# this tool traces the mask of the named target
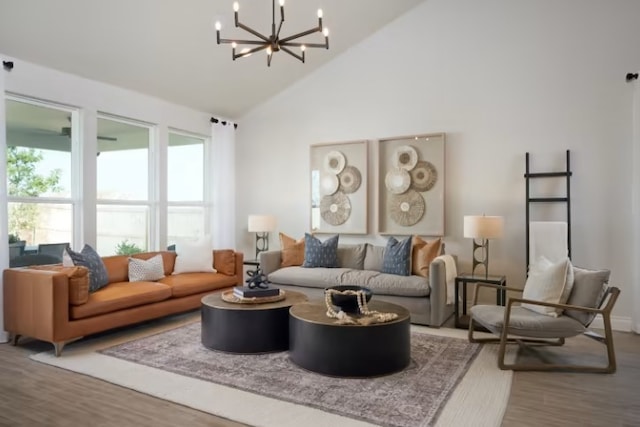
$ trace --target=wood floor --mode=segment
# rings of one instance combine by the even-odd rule
[[[33,352],[49,350],[51,346],[40,342],[26,340],[17,347],[6,344],[0,345],[0,426],[88,426],[93,427],[114,426],[190,426],[229,427],[242,425],[98,380],[32,361],[27,357]],[[640,426],[640,335],[625,333],[615,333],[615,339],[618,367],[616,374],[534,373],[515,373],[510,400],[503,422],[503,426]],[[586,337],[569,339],[565,346],[552,351],[576,354],[572,361],[605,363],[604,346]]]

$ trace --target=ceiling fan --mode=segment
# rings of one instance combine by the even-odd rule
[[[71,127],[67,126],[61,128],[60,135],[64,136],[71,137]],[[113,141],[117,141],[117,137],[113,137],[107,136],[98,135],[97,138],[98,140]]]

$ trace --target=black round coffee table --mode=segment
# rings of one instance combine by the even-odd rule
[[[307,296],[299,292],[287,290],[285,299],[281,301],[259,304],[244,304],[227,302],[221,299],[222,292],[208,295],[202,298],[201,313],[202,330],[201,335],[202,344],[211,349],[233,353],[262,353],[288,350],[289,344],[289,331],[288,326],[289,308],[293,305],[307,301]]]
[[[410,312],[405,308],[395,304],[374,300],[369,303],[369,309],[387,313],[389,312],[398,314],[398,318],[389,322],[372,324],[367,326],[337,324],[335,319],[326,316],[326,305],[319,303],[302,303],[291,307],[289,323],[289,341],[290,359],[299,366],[305,369],[327,375],[345,377],[365,377],[385,375],[402,370],[410,363]]]

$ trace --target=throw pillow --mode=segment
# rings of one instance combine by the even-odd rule
[[[89,271],[89,293],[95,292],[108,284],[109,280],[108,273],[102,259],[92,247],[86,244],[85,244],[81,252],[76,252],[68,248],[66,250],[74,265],[86,267]]]
[[[128,276],[130,282],[145,281],[155,281],[165,277],[164,272],[164,268],[162,255],[158,254],[147,260],[132,258],[130,257],[128,261]]]
[[[412,238],[409,237],[401,241],[399,241],[393,237],[390,237],[385,248],[382,270],[383,273],[394,274],[403,276],[407,276],[411,275],[411,258]]]
[[[211,241],[207,236],[195,242],[187,242],[176,244],[176,257],[173,274],[177,274],[193,272],[218,272],[213,268],[214,262]]]
[[[440,255],[441,249],[441,237],[429,243],[418,236],[414,236],[412,244],[412,274],[424,277],[428,277],[430,264],[436,257]]]
[[[574,279],[574,285],[568,300],[566,304],[593,308],[597,308],[603,297],[606,291],[610,275],[610,270],[589,270],[576,267],[573,267]],[[566,310],[564,314],[577,320],[586,326],[592,322],[596,314],[575,310]]]
[[[303,264],[305,257],[305,242],[304,237],[297,241],[281,232],[279,234],[280,238],[281,254],[281,267],[294,266],[300,266]]]
[[[339,235],[336,235],[323,242],[308,233],[305,233],[305,239],[304,260],[303,267],[308,268],[322,267],[335,268],[337,267],[337,250]]]
[[[364,270],[376,271],[381,272],[384,258],[385,247],[373,245],[367,242],[366,247],[364,263]]]
[[[536,261],[530,268],[529,274],[523,292],[523,298],[528,299],[552,303],[566,303],[569,297],[574,282],[573,269],[568,258],[560,261],[555,264],[541,256]],[[562,309],[531,304],[523,303],[523,307],[535,312],[553,317],[557,317],[562,313]]]

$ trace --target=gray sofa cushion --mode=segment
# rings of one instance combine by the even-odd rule
[[[355,245],[339,245],[337,249],[338,267],[356,269],[360,270],[364,269],[364,262],[366,251],[366,244],[359,244]]]
[[[286,267],[277,270],[268,275],[268,279],[276,286],[280,284],[320,288],[338,285],[352,285],[365,286],[371,289],[374,294],[418,297],[430,295],[430,289],[428,279],[418,276],[401,276],[366,270],[360,270],[340,268],[317,268],[311,269],[300,267]]]
[[[384,252],[385,248],[381,246],[375,246],[371,244],[366,244],[366,252],[364,262],[364,270],[382,271],[383,262],[384,256]]]

